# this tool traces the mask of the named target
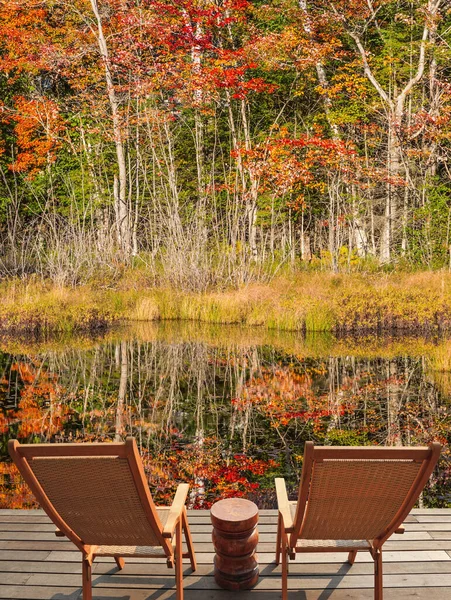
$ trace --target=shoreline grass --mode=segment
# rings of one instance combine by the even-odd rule
[[[62,331],[66,332],[106,330],[116,323],[123,321],[183,320],[219,324],[232,324],[261,327],[270,330],[312,332],[354,333],[359,334],[383,332],[442,332],[451,330],[451,274],[447,272],[419,272],[364,275],[356,274],[301,273],[295,276],[278,278],[267,284],[252,284],[233,290],[191,293],[165,288],[147,288],[141,284],[131,285],[129,279],[113,289],[98,288],[92,285],[75,288],[60,288],[45,282],[4,281],[0,285],[0,331]]]

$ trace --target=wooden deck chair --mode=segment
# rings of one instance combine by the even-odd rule
[[[298,499],[294,502],[289,502],[284,479],[275,479],[278,505],[278,520],[276,564],[282,559],[282,599],[286,600],[288,587],[288,561],[298,552],[348,552],[348,562],[352,565],[359,550],[369,551],[374,561],[375,589],[374,600],[382,600],[383,595],[382,572],[382,545],[394,533],[403,533],[402,523],[414,505],[431,474],[439,458],[441,445],[433,442],[429,447],[408,448],[366,447],[315,447],[313,442],[306,442]]]
[[[11,457],[42,507],[57,528],[56,534],[67,536],[82,553],[83,600],[92,600],[92,561],[99,556],[113,556],[119,569],[124,567],[124,557],[158,557],[166,559],[168,567],[175,567],[177,600],[183,600],[183,576],[182,557],[190,558],[192,570],[196,570],[196,560],[187,519],[185,502],[189,488],[188,484],[179,485],[171,507],[155,507],[148,487],[141,459],[134,438],[127,438],[126,443],[44,444],[20,445],[17,440],[9,440],[8,447]],[[184,532],[188,553],[182,554],[182,530]]]

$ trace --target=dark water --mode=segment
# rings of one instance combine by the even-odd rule
[[[329,336],[309,337],[235,328],[169,324],[135,326],[100,339],[1,340],[0,345],[0,435],[2,451],[0,501],[2,507],[30,506],[32,499],[8,460],[6,448],[8,438],[17,437],[21,442],[94,441],[118,440],[132,434],[137,439],[154,494],[160,501],[171,497],[178,481],[188,481],[192,484],[191,506],[205,507],[218,497],[230,495],[251,497],[262,507],[274,506],[274,476],[283,475],[295,490],[299,477],[305,440],[328,445],[416,445],[439,439],[444,446],[441,461],[422,500],[426,506],[451,506],[449,444],[451,437],[451,343],[447,340],[369,338],[337,340]]]

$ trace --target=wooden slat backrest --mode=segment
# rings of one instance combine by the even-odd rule
[[[378,545],[382,544],[401,523],[413,506],[437,462],[440,452],[440,445],[435,443],[423,448],[331,447],[314,447],[313,443],[307,442],[305,450],[303,471],[293,533],[289,545],[294,547],[297,538],[310,539],[367,539]]]
[[[141,460],[133,438],[128,438],[124,444],[57,444],[21,445],[14,441],[9,441],[10,454],[41,505],[60,530],[80,547],[88,545],[124,545],[162,546],[169,557],[173,549],[162,534],[162,526],[147,486]]]

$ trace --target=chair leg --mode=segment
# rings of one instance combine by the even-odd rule
[[[91,562],[83,557],[82,564],[82,585],[83,595],[82,593],[83,600],[92,600],[92,569]]]
[[[375,579],[374,600],[383,600],[383,579],[382,556],[382,552],[380,549],[376,549],[374,556],[374,571]]]
[[[118,556],[115,556],[114,558],[118,568],[121,570],[124,568],[125,564],[125,562],[123,558]]]
[[[348,555],[348,560],[347,562],[351,565],[353,565],[354,564],[357,553],[357,550],[353,551],[350,551]]]
[[[186,508],[184,508],[182,516],[182,524],[184,532],[192,571],[196,571],[197,565],[196,561],[195,552],[190,531],[187,518]]]
[[[288,540],[286,532],[283,528],[283,523],[281,519],[280,537],[281,541],[280,543],[282,562],[282,600],[287,600],[288,590],[288,566],[290,550],[288,547]]]
[[[279,513],[278,520],[277,530],[276,549],[276,554],[275,561],[276,565],[280,565],[281,545],[281,535],[282,519]]]
[[[182,521],[180,518],[176,527],[176,543],[175,560],[176,582],[176,600],[183,600],[183,560],[182,553],[183,555],[182,544]]]
[[[282,600],[287,600],[288,592],[288,551],[285,546],[282,550]]]

